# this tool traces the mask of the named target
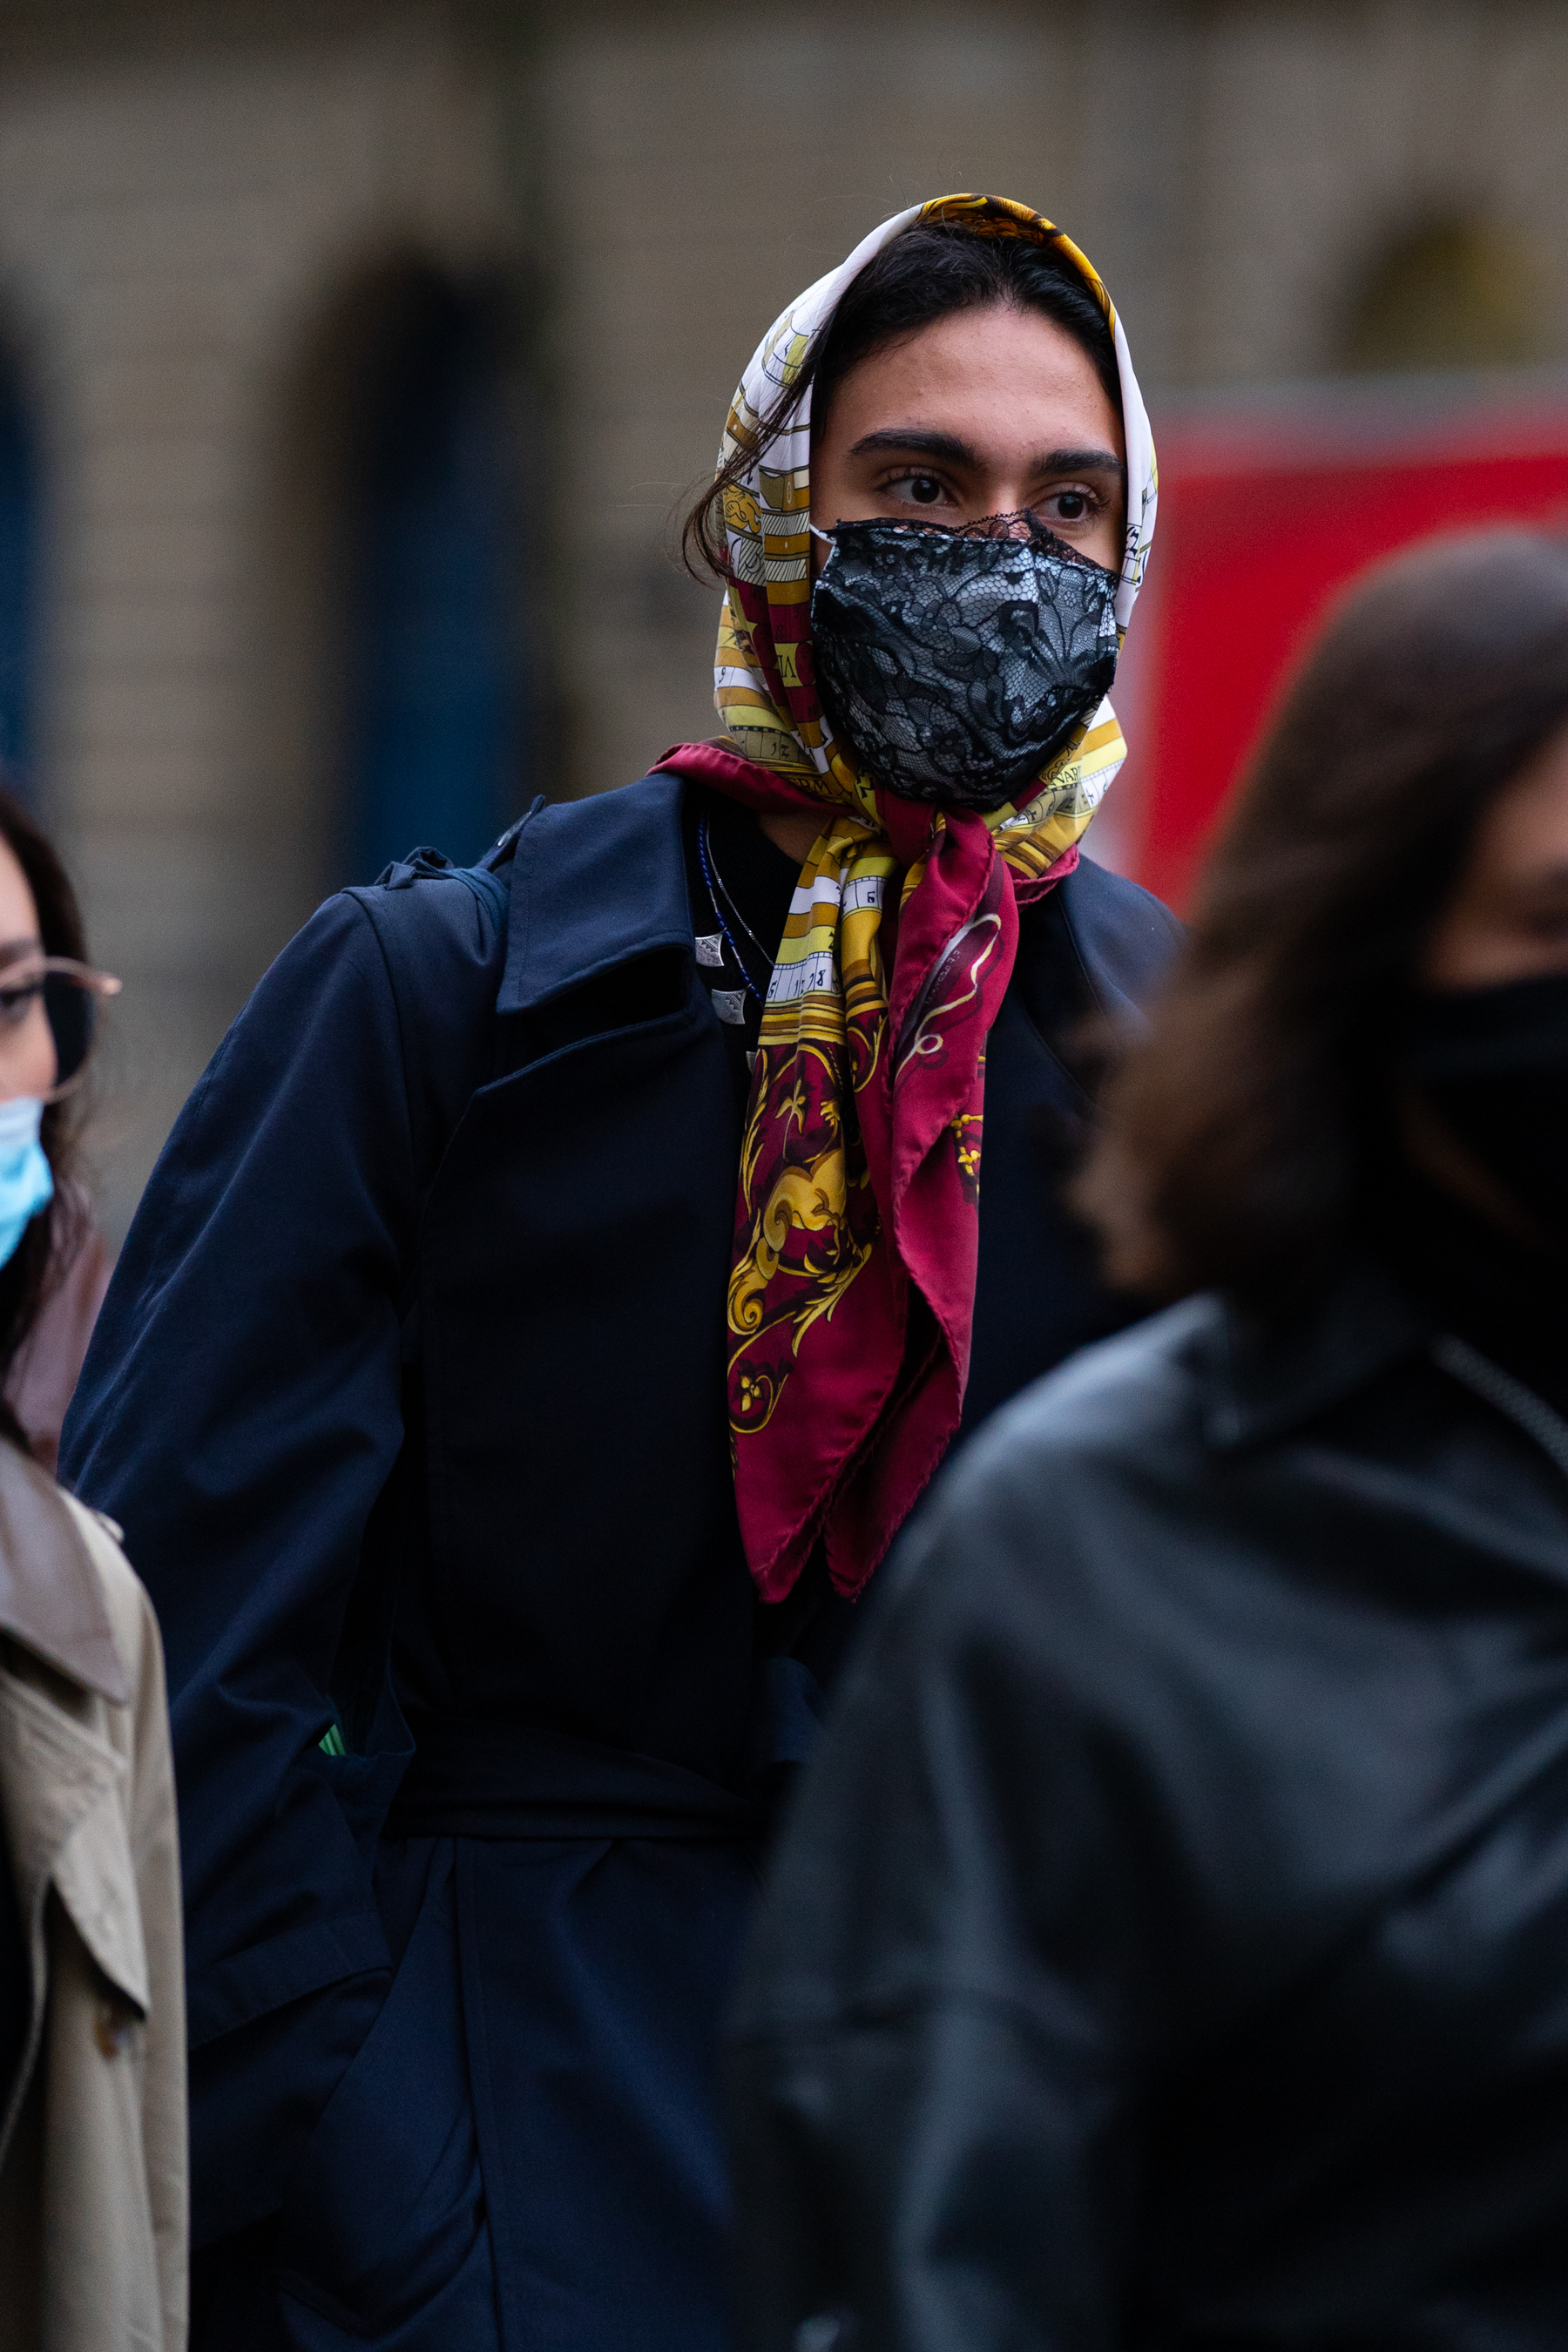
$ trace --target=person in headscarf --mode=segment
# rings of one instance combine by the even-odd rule
[[[883,226],[769,332],[735,401],[718,479],[690,526],[724,576],[716,742],[681,746],[623,791],[531,811],[470,870],[425,851],[327,903],[261,982],[180,1118],[129,1236],[66,1431],[65,1475],[125,1526],[168,1640],[187,1878],[194,2130],[195,2346],[468,2350],[508,2342],[581,2352],[717,2352],[729,2341],[726,2185],[716,2104],[716,2041],[776,1795],[806,1750],[872,1572],[959,1429],[1132,1309],[1105,1289],[1053,1183],[1091,1108],[1076,1037],[1088,1013],[1129,1016],[1173,943],[1165,911],[1079,852],[1122,745],[1105,696],[1149,548],[1154,459],[1123,336],[1100,280],[1059,229],[1018,205],[966,195],[912,208]]]

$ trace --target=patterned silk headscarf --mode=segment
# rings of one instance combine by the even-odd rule
[[[1108,701],[1040,774],[1028,799],[986,813],[934,810],[885,792],[830,730],[816,694],[810,647],[809,389],[787,429],[750,467],[724,501],[730,580],[721,616],[714,698],[728,732],[717,744],[682,745],[659,763],[760,809],[820,813],[823,827],[800,877],[764,1010],[746,1117],[729,1302],[729,1399],[740,1524],[750,1566],[765,1600],[785,1596],[822,1533],[835,1587],[858,1593],[935,1467],[959,1421],[968,1368],[976,1265],[985,1042],[1014,966],[1019,903],[1041,895],[1076,866],[1079,842],[1126,751]],[[1052,245],[1081,275],[1112,327],[1119,366],[1128,470],[1128,524],[1116,618],[1124,631],[1144,570],[1156,510],[1154,452],[1124,336],[1100,277],[1064,234],[1031,210],[1003,199],[956,194],[897,214],[789,308],[761,344],[735,396],[720,457],[749,447],[858,272],[879,248],[918,222],[957,222],[981,235],[1025,236]]]

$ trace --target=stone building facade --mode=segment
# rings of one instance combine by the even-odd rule
[[[1161,393],[1449,358],[1553,362],[1568,357],[1568,178],[1560,166],[1568,89],[1568,0],[1102,0],[965,9],[809,0],[782,13],[688,0],[14,0],[0,21],[0,346],[34,431],[38,562],[30,616],[29,785],[83,881],[96,955],[127,980],[94,1140],[106,1224],[117,1235],[179,1102],[259,971],[325,889],[354,873],[343,817],[355,720],[342,682],[364,654],[353,600],[382,541],[353,538],[363,403],[396,320],[420,301],[500,319],[491,355],[517,562],[466,594],[505,598],[518,699],[503,802],[614,786],[680,735],[706,731],[713,601],[670,562],[670,514],[709,464],[737,373],[768,318],[880,216],[924,194],[976,186],[1027,197],[1070,226],[1116,292],[1157,414]],[[382,651],[395,756],[415,760],[397,640]],[[1446,300],[1461,317],[1453,351],[1421,327]],[[408,508],[399,546],[419,548],[428,518]]]

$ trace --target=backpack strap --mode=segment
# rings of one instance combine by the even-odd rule
[[[521,831],[546,804],[544,795],[538,794],[525,812],[507,828],[474,866],[458,867],[444,853],[427,845],[414,849],[384,868],[373,887],[388,889],[403,889],[426,879],[453,879],[464,885],[489,909],[499,925],[504,926],[509,909],[510,882],[500,871],[512,861]]]
[[[498,925],[504,926],[508,911],[510,890],[508,881],[486,864],[469,867],[457,867],[443,853],[424,845],[384,868],[374,887],[390,890],[409,888],[423,880],[449,879],[464,885],[481,904],[487,906]]]

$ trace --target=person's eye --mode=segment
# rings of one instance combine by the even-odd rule
[[[19,1026],[26,1018],[31,1005],[41,994],[41,982],[36,980],[23,983],[0,986],[0,1028],[9,1029]]]
[[[912,472],[892,478],[884,485],[885,491],[900,503],[930,509],[951,501],[951,495],[946,485],[938,478],[928,473]]]
[[[1105,502],[1097,492],[1084,485],[1070,485],[1053,489],[1039,501],[1037,509],[1047,521],[1066,524],[1075,524],[1092,520],[1099,515]]]

